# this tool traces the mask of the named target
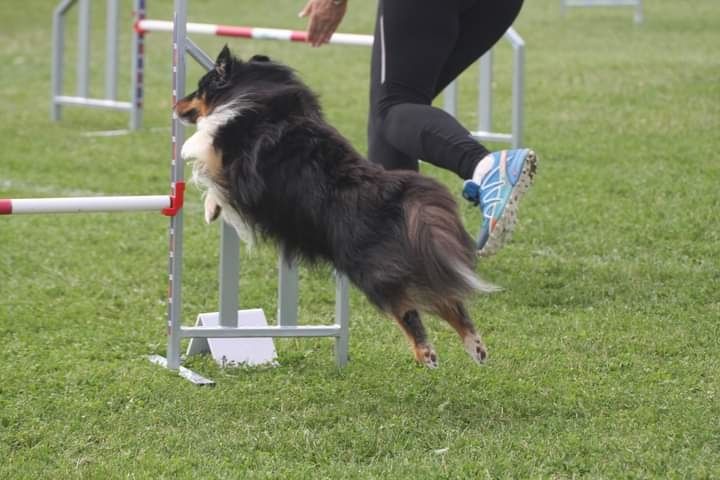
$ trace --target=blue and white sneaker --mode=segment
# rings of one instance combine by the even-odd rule
[[[515,149],[495,152],[491,154],[494,161],[492,167],[483,177],[479,184],[472,180],[465,180],[462,194],[464,198],[479,206],[484,216],[477,243],[478,254],[482,256],[489,256],[494,254],[510,240],[516,222],[518,205],[521,198],[533,182],[538,161],[535,153],[529,149]]]

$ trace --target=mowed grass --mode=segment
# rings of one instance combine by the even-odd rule
[[[165,352],[167,220],[158,214],[136,214],[3,217],[0,222],[0,478],[720,478],[720,158],[720,10],[714,0],[697,0],[691,6],[669,0],[646,1],[646,23],[635,26],[628,8],[571,10],[564,19],[555,0],[528,1],[515,26],[527,43],[526,142],[542,155],[538,180],[523,204],[515,240],[498,255],[479,264],[481,275],[506,287],[504,293],[473,298],[468,306],[488,345],[491,360],[481,369],[470,362],[450,328],[431,317],[426,323],[440,356],[441,367],[433,372],[414,366],[401,333],[356,291],[351,294],[351,363],[341,371],[335,367],[330,339],[278,340],[279,368],[221,369],[206,357],[188,358],[186,365],[218,381],[216,388],[199,388],[148,362],[145,355]],[[0,3],[0,197],[163,193],[168,191],[170,94],[169,35],[149,35],[145,130],[123,137],[86,137],[83,133],[126,127],[124,114],[67,108],[62,123],[49,123],[50,15],[55,2],[45,0]],[[318,50],[299,45],[229,41],[240,55],[262,52],[294,66],[321,96],[328,118],[364,152],[369,50],[328,46]],[[187,208],[183,295],[184,323],[191,324],[198,313],[217,310],[218,229],[203,225],[199,191],[190,189]],[[295,15],[303,1],[189,1],[192,20],[303,29]],[[239,298],[244,307],[262,307],[271,319],[276,309],[277,257],[273,246],[243,252]],[[330,268],[302,270],[300,315],[302,323],[332,323],[334,294]],[[508,129],[510,50],[503,42],[495,55],[496,129]],[[342,31],[371,32],[375,3],[353,1]],[[474,71],[462,78],[462,120],[474,125]],[[102,8],[96,9],[95,73],[102,74]],[[148,7],[151,18],[171,18],[172,1],[156,0]],[[459,193],[459,181],[450,174],[425,165],[423,170]],[[463,205],[462,213],[472,231],[478,226],[477,211]],[[212,54],[224,43],[219,39],[196,39]],[[74,68],[70,62],[66,87],[72,93]],[[189,71],[189,86],[200,75],[199,67]],[[127,69],[122,77],[121,92],[128,91]],[[123,67],[129,64],[129,48],[123,48]],[[122,41],[129,46],[129,27],[124,28]],[[93,93],[103,93],[97,77]]]

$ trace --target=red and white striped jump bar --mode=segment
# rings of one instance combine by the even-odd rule
[[[174,216],[183,207],[185,184],[178,181],[175,188],[175,193],[171,195],[125,196],[77,197],[22,199],[0,199],[0,215],[33,214],[82,213],[91,212],[119,212],[142,211],[159,211],[168,216]]]
[[[187,34],[197,34],[254,39],[287,41],[296,42],[307,42],[307,32],[282,29],[234,26],[198,23],[187,23]],[[373,45],[373,35],[334,33],[331,38],[329,43],[350,45],[369,46]],[[142,19],[135,23],[135,30],[140,33],[153,32],[173,32],[173,21]]]

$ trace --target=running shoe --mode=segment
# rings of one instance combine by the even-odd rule
[[[472,180],[465,180],[463,188],[463,197],[481,208],[483,216],[483,222],[478,236],[477,251],[480,256],[490,256],[494,254],[510,240],[517,218],[517,213],[519,201],[532,183],[536,172],[537,160],[536,154],[531,149],[515,149],[495,152],[491,154],[494,162],[490,170],[484,176],[479,184]]]

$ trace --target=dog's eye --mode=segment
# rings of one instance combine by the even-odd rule
[[[208,90],[211,91],[213,90],[220,89],[228,85],[228,83],[225,79],[219,78],[214,78]]]
[[[201,78],[198,87],[198,94],[203,93],[215,83],[218,79],[217,75],[209,74]]]

